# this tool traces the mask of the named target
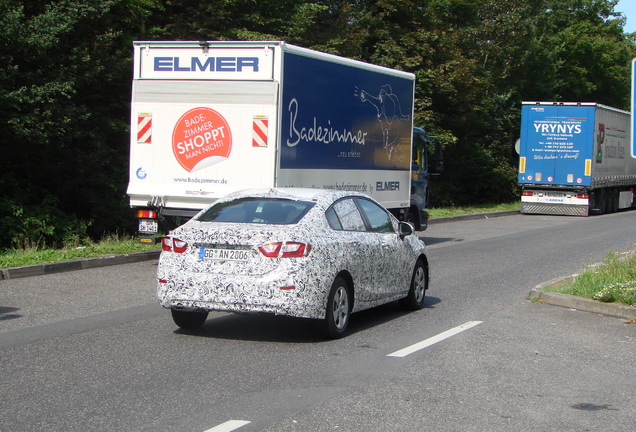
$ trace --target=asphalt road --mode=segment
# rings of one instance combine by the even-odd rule
[[[633,248],[636,241],[636,211],[586,218],[519,215],[432,225],[420,234],[428,244],[433,279],[424,310],[405,314],[395,303],[353,315],[350,336],[333,342],[317,338],[313,322],[282,317],[213,314],[201,331],[189,335],[176,329],[167,311],[161,310],[155,302],[154,261],[27,278],[0,281],[0,431],[9,431],[365,431],[615,431],[636,430],[636,327],[619,319],[529,302],[525,297],[531,288],[542,282],[577,272],[586,265],[601,260],[609,250],[622,251]],[[408,355],[395,357],[407,347]]]

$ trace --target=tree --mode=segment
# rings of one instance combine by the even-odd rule
[[[5,245],[13,243],[54,243],[84,236],[88,233],[94,236],[123,227],[126,223],[121,217],[125,207],[125,197],[127,146],[127,108],[131,62],[128,35],[124,30],[121,19],[130,3],[116,0],[93,2],[75,0],[26,2],[6,0],[0,4],[0,58],[5,66],[0,73],[0,135],[4,164],[0,179],[0,193],[3,201],[0,210],[0,237]],[[24,220],[40,220],[40,229],[24,226]]]
[[[630,100],[630,59],[636,56],[636,36],[623,33],[624,18],[613,11],[618,0],[168,0],[29,0],[0,0],[0,123],[0,143],[4,166],[0,176],[0,239],[4,245],[60,244],[88,235],[98,238],[102,233],[135,228],[126,197],[132,40],[277,40],[415,73],[415,123],[441,138],[446,148],[446,171],[436,182],[432,196],[434,204],[458,204],[515,199],[517,157],[513,146],[518,135],[521,100],[593,101],[628,109]]]
[[[453,178],[441,177],[454,197],[462,196],[451,191],[459,189],[461,184],[474,183],[475,177],[483,179],[477,182],[483,186],[489,178],[499,180],[491,182],[492,189],[470,199],[480,199],[484,196],[502,199],[515,197],[517,155],[514,151],[514,142],[519,135],[520,105],[522,100],[592,101],[623,108],[629,107],[630,61],[636,54],[633,37],[624,34],[622,28],[624,20],[614,12],[615,0],[496,0],[479,2],[459,1],[459,5],[478,4],[477,19],[466,22],[455,30],[463,35],[458,44],[464,56],[475,61],[470,111],[455,119],[465,121],[452,128],[458,143],[449,149],[449,166],[458,161],[472,166],[471,177],[459,178],[456,173],[463,167],[453,167]],[[481,161],[480,165],[474,165],[462,155],[469,155]],[[480,175],[480,166],[491,172],[491,176]]]

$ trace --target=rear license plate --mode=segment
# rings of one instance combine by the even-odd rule
[[[158,224],[157,220],[151,219],[139,219],[139,227],[138,229],[139,233],[152,234],[156,234],[158,231]]]
[[[216,249],[199,248],[199,259],[204,260],[204,259],[219,260],[242,261],[246,261],[249,259],[251,252],[250,250]]]

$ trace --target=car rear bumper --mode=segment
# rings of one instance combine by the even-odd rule
[[[267,313],[305,318],[325,318],[326,293],[318,287],[304,283],[305,278],[291,277],[287,275],[278,278],[264,277],[260,278],[250,277],[234,277],[230,280],[223,277],[203,277],[199,275],[190,275],[189,277],[166,279],[160,279],[158,285],[158,300],[162,307],[174,309],[195,309],[213,311],[223,311],[245,313]]]

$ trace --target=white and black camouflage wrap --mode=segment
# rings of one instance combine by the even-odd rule
[[[162,252],[159,259],[158,272],[158,300],[164,308],[204,309],[211,311],[262,312],[309,318],[325,318],[328,292],[336,276],[344,272],[349,274],[353,283],[353,312],[361,310],[406,297],[417,258],[425,254],[423,242],[413,234],[400,239],[397,220],[391,215],[394,232],[385,233],[336,230],[330,227],[324,213],[337,200],[346,197],[368,196],[351,192],[298,189],[268,189],[237,192],[219,200],[214,204],[242,197],[269,197],[316,202],[313,208],[296,225],[236,224],[221,222],[199,222],[195,218],[171,232],[169,236],[188,242],[188,248],[184,253]],[[277,241],[310,243],[312,247],[308,256],[296,258],[267,258],[258,251],[258,246]],[[199,248],[246,249],[250,258],[245,261],[207,260],[199,258]],[[351,212],[352,218],[361,217],[355,212]],[[343,227],[347,228],[347,222],[341,218]]]

